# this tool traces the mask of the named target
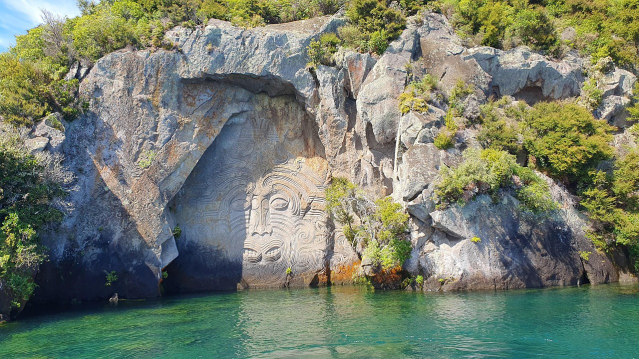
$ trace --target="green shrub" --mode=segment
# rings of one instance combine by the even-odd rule
[[[356,38],[363,39],[368,39],[366,45],[361,48],[381,55],[386,49],[389,43],[400,35],[406,25],[406,20],[400,11],[388,7],[386,0],[352,0],[347,9],[346,14],[349,20],[350,24],[356,26],[360,33]],[[362,40],[354,40],[351,38],[348,43],[358,42]]]
[[[332,56],[337,50],[338,45],[340,44],[340,40],[335,33],[327,33],[322,35],[319,40],[312,40],[307,48],[307,54],[309,58],[309,62],[308,65],[312,67],[316,67],[320,64],[331,66],[333,63]]]
[[[481,242],[481,238],[480,238],[476,236],[472,238],[471,237],[471,242],[476,243],[477,243]]]
[[[586,261],[589,261],[589,257],[592,252],[588,251],[580,251],[579,254],[582,259]]]
[[[548,185],[531,170],[516,163],[515,157],[504,151],[489,149],[478,151],[471,148],[463,152],[464,160],[458,167],[453,169],[443,166],[440,171],[441,179],[436,188],[436,193],[443,203],[459,202],[463,203],[473,198],[476,194],[487,193],[495,195],[500,188],[515,187],[515,197],[519,199],[521,204],[524,209],[534,213],[543,213],[551,211],[557,208],[556,203],[551,198]]]
[[[0,182],[3,186],[0,190],[0,280],[5,281],[13,294],[12,305],[18,307],[31,296],[36,286],[31,277],[46,258],[43,247],[38,240],[38,233],[45,225],[59,222],[62,218],[62,213],[51,205],[52,201],[65,195],[59,184],[51,180],[45,168],[46,157],[35,157],[24,147],[19,136],[6,128],[0,128]]]
[[[360,257],[370,259],[374,265],[379,266],[386,270],[401,266],[410,255],[411,249],[411,244],[403,238],[408,228],[408,216],[400,204],[394,202],[388,197],[377,200],[373,202],[357,190],[356,186],[345,178],[335,177],[326,191],[327,209],[337,223],[342,224],[345,236],[354,248],[364,247]]]
[[[512,30],[516,36],[520,38],[524,44],[528,45],[534,49],[545,50],[554,48],[557,44],[558,40],[553,22],[541,6],[536,8],[525,8],[517,13],[512,25]]]
[[[499,150],[504,150],[512,154],[517,154],[523,150],[523,144],[520,140],[520,132],[518,124],[520,119],[510,117],[504,114],[495,102],[490,102],[481,106],[481,122],[482,126],[478,135],[478,139],[484,148],[491,148]]]
[[[583,178],[602,160],[612,157],[612,150],[608,143],[612,138],[610,133],[613,128],[604,121],[595,119],[589,111],[582,107],[571,103],[539,103],[527,114],[526,123],[529,129],[525,134],[525,146],[533,159],[533,164],[545,171],[554,178],[571,182],[576,182]]]
[[[441,130],[436,137],[435,136],[434,143],[435,147],[441,150],[446,150],[454,147],[454,141],[453,143],[454,134],[451,133],[446,130]]]
[[[424,113],[428,111],[428,106],[427,102],[432,90],[436,89],[437,82],[430,74],[426,74],[420,81],[413,81],[407,86],[405,91],[399,97],[399,104],[400,112],[403,114],[413,111]]]
[[[338,31],[339,38],[342,39],[343,46],[357,50],[365,49],[369,36],[366,34],[361,32],[357,26],[353,25],[346,25],[339,28]]]
[[[146,151],[141,155],[139,160],[138,161],[138,166],[142,169],[149,168],[155,159],[156,155],[155,151],[149,150],[151,151]]]
[[[451,93],[449,97],[449,103],[451,108],[455,109],[461,113],[464,109],[462,107],[461,102],[468,96],[474,93],[474,86],[471,84],[466,84],[463,80],[459,79],[456,83],[454,87],[452,88]]]
[[[118,276],[117,276],[115,271],[107,272],[105,270],[106,276],[106,280],[105,284],[106,286],[110,286],[115,282],[118,280]]]
[[[584,83],[582,90],[582,97],[585,104],[588,109],[592,110],[597,109],[600,105],[603,99],[603,91],[598,88],[597,82],[594,78],[590,78],[589,80]]]
[[[176,239],[180,238],[182,231],[178,224],[177,226],[176,224],[175,228],[173,228],[172,233],[175,239]]]

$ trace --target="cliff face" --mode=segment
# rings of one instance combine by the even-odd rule
[[[81,82],[81,93],[90,99],[90,113],[68,125],[64,134],[53,129],[41,137],[49,140],[48,149],[63,152],[75,177],[62,227],[44,238],[51,256],[35,278],[40,286],[32,300],[36,302],[96,299],[116,293],[125,298],[158,296],[162,288],[175,291],[218,290],[266,286],[321,284],[334,279],[358,258],[326,214],[324,191],[331,176],[346,176],[372,194],[392,195],[407,206],[412,219],[413,254],[405,268],[428,279],[426,289],[477,289],[578,284],[588,278],[593,284],[619,280],[618,272],[607,257],[596,253],[583,231],[584,225],[568,195],[555,186],[554,195],[564,207],[550,218],[527,218],[512,197],[506,196],[500,204],[481,197],[465,207],[436,211],[431,196],[440,165],[459,163],[461,150],[476,142],[469,131],[466,141],[447,151],[437,150],[431,142],[443,123],[444,110],[433,105],[427,114],[400,115],[397,98],[408,82],[407,63],[413,63],[413,72],[435,75],[446,92],[460,79],[476,85],[475,107],[489,96],[512,95],[525,100],[560,99],[579,94],[584,64],[574,56],[558,64],[521,49],[505,52],[485,48],[466,50],[441,15],[429,14],[415,20],[379,59],[352,52],[338,52],[336,66],[307,70],[306,46],[322,33],[333,32],[345,21],[338,16],[245,30],[214,20],[205,28],[173,30],[166,35],[180,47],[180,52],[122,50],[100,59]],[[610,92],[624,99],[635,77],[624,76]],[[105,274],[114,272],[118,279],[106,286]],[[591,260],[584,262],[577,252],[592,251]],[[476,235],[483,239],[477,244],[468,240]]]

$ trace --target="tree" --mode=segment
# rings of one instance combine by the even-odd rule
[[[0,126],[0,281],[7,283],[13,297],[12,305],[17,308],[30,297],[36,286],[32,278],[39,265],[45,260],[44,248],[38,242],[38,233],[50,224],[59,222],[62,218],[62,214],[53,204],[55,200],[66,195],[60,185],[72,179],[68,173],[60,169],[61,157],[43,153],[37,157],[29,153],[18,134],[9,127]]]
[[[401,267],[410,254],[411,244],[404,237],[407,230],[409,217],[400,204],[394,202],[388,197],[373,201],[368,198],[352,183],[345,178],[335,177],[331,185],[326,191],[327,207],[335,221],[343,225],[343,233],[362,259],[367,258],[382,269],[387,270],[397,267]]]

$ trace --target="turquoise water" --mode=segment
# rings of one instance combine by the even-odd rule
[[[313,289],[257,291],[172,297],[148,301],[122,301],[117,305],[102,304],[82,305],[35,314],[28,314],[16,322],[0,325],[0,358],[44,357],[173,358],[229,358],[233,357],[296,358],[385,358],[418,357],[457,358],[509,357],[624,358],[639,357],[639,286],[602,285],[573,288],[467,293],[374,292],[360,287],[338,287]]]

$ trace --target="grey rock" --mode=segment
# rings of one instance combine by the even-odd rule
[[[33,138],[27,139],[25,142],[25,146],[31,150],[33,152],[42,152],[46,147],[49,143],[49,139],[45,137],[35,137]]]
[[[561,205],[561,209],[545,218],[538,217],[521,210],[518,201],[507,193],[503,193],[499,203],[494,203],[488,195],[482,195],[464,206],[455,205],[444,210],[431,212],[432,226],[436,231],[420,250],[419,265],[426,279],[425,290],[500,289],[531,287],[575,285],[587,282],[594,284],[617,281],[619,276],[609,258],[597,252],[592,243],[585,235],[583,228],[587,227],[585,220],[574,207],[576,203],[565,190],[552,184],[552,195]],[[582,260],[579,251],[591,251],[589,261]],[[468,239],[476,236],[482,241],[475,243]]]
[[[507,51],[500,50],[488,47],[469,48],[467,58],[475,59],[482,69],[492,76],[491,89],[492,95],[503,96],[507,95],[532,103],[542,100],[557,100],[579,95],[581,84],[584,80],[583,74],[584,64],[582,59],[574,54],[570,53],[560,62],[552,61],[541,55],[533,52],[526,48],[522,47]]]
[[[398,168],[398,179],[394,184],[394,191],[397,197],[405,201],[411,201],[439,176],[439,172],[441,165],[453,166],[459,163],[460,157],[460,153],[452,149],[447,151],[437,149],[434,144],[417,144],[411,147],[402,157],[402,162]]]
[[[593,113],[596,118],[605,120],[616,126],[621,127],[625,126],[623,122],[626,118],[625,113],[626,106],[631,102],[627,97],[617,96],[611,96],[604,97],[601,104]]]
[[[439,85],[444,91],[448,92],[456,85],[459,80],[474,85],[479,101],[483,102],[489,93],[489,84],[492,77],[483,70],[475,59],[469,56],[469,50],[464,48],[460,39],[455,33],[445,17],[440,14],[426,13],[423,20],[424,24],[418,29],[419,41],[422,58],[421,64],[425,71],[439,81]]]
[[[371,70],[364,83],[358,96],[357,107],[358,114],[364,123],[372,125],[372,133],[376,142],[382,145],[390,143],[394,140],[397,134],[397,128],[400,116],[398,97],[404,90],[407,74],[405,67],[413,57],[417,47],[417,32],[415,27],[409,26],[402,34],[399,39],[393,42]]]

